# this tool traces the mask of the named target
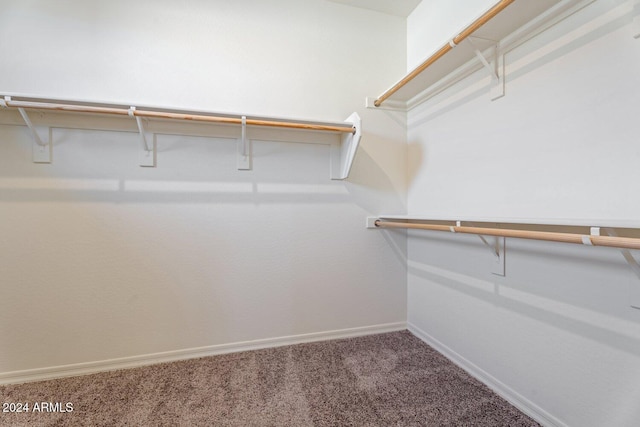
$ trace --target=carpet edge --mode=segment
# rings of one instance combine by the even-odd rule
[[[23,370],[0,373],[0,385],[18,384],[91,374],[116,370],[132,368],[156,364],[238,352],[254,350],[319,341],[323,341],[407,330],[407,322],[395,322],[375,325],[319,332],[253,340],[162,352],[96,361]]]
[[[568,427],[568,425],[542,408],[520,394],[499,380],[441,342],[423,330],[411,323],[407,321],[407,329],[418,338],[436,350],[452,362],[470,375],[484,384],[490,389],[525,414],[544,426],[557,427]]]

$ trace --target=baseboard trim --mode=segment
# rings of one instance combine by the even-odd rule
[[[41,368],[0,373],[0,385],[24,383],[91,374],[96,373],[144,366],[162,363],[260,349],[312,342],[346,338],[406,330],[407,326],[406,322],[392,323],[305,334],[255,340],[208,346],[149,354],[113,359]]]
[[[472,376],[482,382],[493,391],[524,413],[538,422],[545,426],[554,427],[568,427],[564,422],[546,411],[473,363],[450,348],[418,327],[411,323],[407,323],[407,328],[410,332],[435,349]]]

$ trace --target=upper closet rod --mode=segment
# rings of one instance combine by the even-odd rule
[[[134,115],[134,116],[151,118],[184,120],[233,124],[243,125],[243,118],[239,118],[218,116],[156,111],[134,109],[128,109],[109,107],[102,107],[67,104],[36,102],[12,100],[5,100],[7,107],[35,109],[107,114],[127,116]],[[355,133],[356,129],[352,126],[338,126],[307,123],[288,122],[272,120],[253,119],[247,118],[246,125],[312,130],[348,133]]]
[[[580,244],[592,246],[601,246],[630,249],[640,249],[640,239],[636,238],[621,237],[594,235],[586,235],[570,233],[548,232],[511,229],[484,228],[480,227],[455,226],[432,224],[422,224],[375,220],[375,227],[388,228],[401,228],[430,230],[483,235],[502,237],[508,237],[550,241]]]
[[[483,15],[466,28],[459,34],[442,47],[435,53],[387,91],[378,97],[374,102],[374,106],[378,107],[387,99],[447,53],[490,20],[516,0],[501,0]]]

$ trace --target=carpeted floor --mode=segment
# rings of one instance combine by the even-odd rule
[[[537,426],[537,424],[407,331],[245,352],[50,381],[0,387],[0,403],[11,402],[46,402],[73,403],[73,412],[0,413],[0,425],[5,426],[369,426]]]

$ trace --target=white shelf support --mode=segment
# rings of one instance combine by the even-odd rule
[[[367,100],[367,108],[380,107],[387,105],[411,110],[456,84],[478,70],[480,65],[475,59],[474,50],[461,45],[473,37],[480,52],[487,52],[487,49],[499,45],[495,62],[499,81],[504,72],[504,55],[534,37],[566,19],[596,0],[528,0],[510,2],[504,13],[500,12],[507,4],[492,8],[474,21],[455,37],[452,43],[445,43],[440,48],[373,101]],[[497,99],[504,94],[504,83],[493,84],[491,92],[492,99]],[[485,56],[486,63],[492,63],[488,56]],[[635,33],[640,33],[640,27]]]
[[[491,273],[500,276],[505,276],[505,268],[506,264],[505,260],[506,244],[506,237],[492,236],[494,238],[489,238],[488,236],[478,235],[478,236],[483,243],[491,252],[493,256],[493,262],[491,268]],[[456,221],[456,227],[461,227],[461,221]],[[468,223],[472,226],[476,226],[472,223]]]
[[[338,180],[343,180],[348,178],[362,135],[362,127],[361,120],[358,114],[354,112],[344,121],[354,126],[354,133],[343,134],[340,141],[331,145],[331,179]]]
[[[636,39],[640,39],[640,0],[636,0],[634,4],[633,17],[632,27],[633,33],[633,37]]]
[[[493,256],[493,262],[491,270],[492,274],[501,276],[505,276],[505,261],[506,239],[505,237],[501,237],[493,236],[493,242],[489,242],[484,236],[479,235],[479,237],[482,241],[490,250]]]
[[[505,276],[505,271],[506,237],[498,236],[491,236],[491,237],[477,234],[478,236],[485,246],[489,248],[493,257],[493,261],[491,267],[491,273],[500,276]],[[375,223],[381,219],[378,217],[366,217],[365,226],[368,229],[374,229],[379,228]],[[456,233],[456,227],[462,227],[462,221],[456,221],[456,226],[448,226],[450,233]],[[469,223],[470,226],[474,226],[473,223]]]
[[[130,116],[135,118],[138,128],[140,136],[139,165],[143,167],[156,167],[156,138],[154,133],[148,132],[145,128],[141,117],[135,115],[136,107],[132,106],[128,110]]]
[[[499,99],[505,95],[504,72],[504,55],[500,53],[498,43],[494,41],[493,58],[489,61],[474,43],[473,40],[476,37],[470,36],[466,39],[471,46],[476,56],[480,61],[484,67],[489,73],[491,79],[490,96],[492,101]]]
[[[497,236],[493,238],[495,240],[492,248],[494,256],[491,271],[492,274],[500,276],[505,276],[506,263],[505,259],[506,253],[506,237],[497,237]]]
[[[640,280],[640,265],[628,249],[620,249],[620,251],[625,260],[631,269]],[[636,309],[640,309],[640,287],[636,286],[631,290],[631,307]],[[591,235],[600,235],[600,231],[604,232],[607,236],[617,237],[617,234],[613,228],[609,228],[591,227]]]
[[[32,159],[34,163],[51,163],[52,151],[52,146],[51,142],[52,138],[52,131],[50,127],[44,126],[34,126],[25,110],[22,107],[17,109],[25,122],[31,133],[33,138],[32,145]],[[12,100],[7,95],[2,102],[2,106],[6,108],[8,102]]]
[[[349,175],[362,134],[361,120],[357,113],[353,113],[345,122],[340,123],[276,118],[243,116],[227,113],[196,112],[155,108],[139,108],[106,103],[89,105],[83,105],[76,101],[62,102],[58,100],[45,101],[40,98],[13,99],[9,96],[0,95],[0,108],[19,110],[32,134],[34,142],[34,162],[51,162],[51,128],[47,137],[31,121],[26,112],[32,109],[38,111],[39,119],[46,120],[49,127],[54,126],[58,128],[138,131],[139,135],[139,166],[155,167],[157,160],[157,137],[154,131],[170,134],[181,134],[199,136],[215,137],[227,140],[237,141],[238,169],[249,171],[252,167],[252,142],[248,133],[258,140],[322,144],[331,146],[331,167],[330,178],[335,179],[346,179]],[[86,127],[60,113],[81,115],[92,114]],[[15,124],[16,118],[13,114],[4,114],[0,115],[0,124]],[[230,130],[228,125],[242,125],[240,140],[235,130]],[[131,119],[135,119],[137,128],[132,128]],[[175,127],[168,128],[169,123],[174,123]],[[48,116],[46,111],[56,111]],[[203,126],[191,126],[198,122]],[[205,128],[208,123],[211,127]]]
[[[241,138],[237,142],[237,170],[251,170],[252,166],[252,158],[251,141],[247,137],[247,131],[246,116],[242,116],[241,131]]]

